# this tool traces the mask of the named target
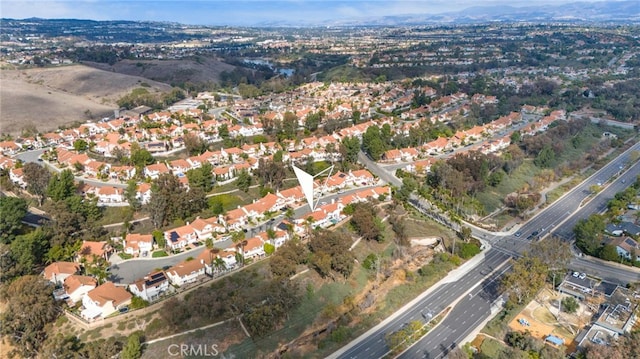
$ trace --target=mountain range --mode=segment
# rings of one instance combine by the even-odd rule
[[[414,14],[387,16],[378,18],[354,19],[327,22],[322,25],[331,26],[365,26],[369,25],[390,26],[407,26],[431,24],[466,24],[496,22],[533,22],[537,23],[544,22],[580,22],[613,23],[640,23],[640,1],[636,0],[624,1],[578,2],[556,5],[535,5],[523,7],[503,6],[475,6],[460,11],[435,14]]]

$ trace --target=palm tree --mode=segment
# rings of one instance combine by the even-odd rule
[[[215,260],[218,258],[218,254],[220,251],[220,249],[216,248],[213,247],[213,243],[212,242],[211,247],[207,246],[208,250],[209,248],[210,265],[212,273],[211,273],[213,276],[213,269]]]
[[[246,240],[242,240],[242,241],[236,244],[236,247],[242,251],[236,253],[236,260],[241,262],[241,263],[243,267],[245,262],[244,253],[244,247],[247,245],[248,241]]]
[[[215,269],[216,273],[218,273],[222,272],[227,269],[226,266],[225,262],[220,257],[216,257],[212,265]]]
[[[267,237],[269,241],[269,243],[275,246],[274,239],[275,241],[276,236],[276,232],[274,229],[270,228],[269,227],[266,231]]]

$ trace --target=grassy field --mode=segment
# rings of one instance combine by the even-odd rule
[[[239,358],[263,357],[277,349],[279,345],[290,342],[312,326],[314,322],[320,318],[324,318],[342,303],[346,297],[360,291],[367,284],[368,272],[357,265],[353,273],[347,281],[328,282],[321,280],[315,272],[308,272],[296,278],[302,288],[306,292],[303,297],[302,302],[289,316],[288,320],[279,329],[274,331],[266,338],[259,338],[247,339],[238,344],[232,345],[224,355],[233,355]],[[314,287],[319,284],[319,289]]]
[[[496,358],[502,353],[505,348],[503,344],[491,338],[486,338],[482,343],[480,348],[480,352],[487,358]]]
[[[479,202],[483,204],[485,208],[485,213],[491,213],[502,206],[504,198],[509,194],[521,189],[528,181],[536,176],[540,171],[540,169],[534,165],[532,160],[525,160],[520,166],[509,175],[504,177],[504,179],[495,187],[489,187],[483,192],[478,193],[476,196]]]
[[[116,100],[133,89],[139,87],[143,81],[151,85],[150,92],[169,91],[171,86],[139,77],[115,73],[97,69],[82,65],[71,65],[58,67],[0,71],[0,78],[3,84],[0,88],[0,108],[2,108],[2,131],[18,135],[24,128],[33,126],[41,132],[53,130],[60,126],[113,115],[113,110],[117,109]]]
[[[521,189],[537,175],[541,172],[541,169],[535,166],[532,159],[527,159],[512,173],[507,176],[495,187],[489,187],[484,191],[476,195],[477,200],[484,205],[485,213],[488,214],[503,206],[503,200],[509,194]],[[628,131],[606,127],[600,127],[594,124],[590,124],[584,128],[582,132],[575,136],[578,140],[572,143],[571,138],[565,141],[563,151],[557,154],[554,167],[564,163],[573,163],[583,158],[586,153],[599,143],[603,131],[607,131],[618,134],[622,138],[627,138],[632,134]],[[571,183],[549,193],[549,203],[561,196],[561,194],[579,182],[571,182]],[[499,222],[503,224],[510,221],[506,216],[503,220]],[[582,175],[588,175],[588,173]]]
[[[216,357],[219,355],[212,355],[216,352],[222,352],[226,350],[229,342],[234,341],[241,340],[245,335],[237,321],[231,321],[218,326],[198,331],[147,345],[143,353],[142,358],[154,359],[157,358],[166,358],[179,350],[176,346],[185,345],[190,345],[196,348],[201,347],[203,351],[205,346],[210,356]],[[206,357],[206,355],[192,357]]]

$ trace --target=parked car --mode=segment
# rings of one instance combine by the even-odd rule
[[[585,279],[587,275],[585,274],[587,273],[582,273],[579,275],[579,279]]]

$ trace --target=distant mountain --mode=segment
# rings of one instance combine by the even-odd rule
[[[536,5],[523,7],[503,6],[477,6],[468,8],[461,11],[436,14],[418,14],[387,16],[375,19],[356,19],[330,22],[324,25],[345,26],[364,26],[368,25],[391,26],[437,24],[461,24],[495,22],[607,22],[640,23],[640,2],[636,0],[624,1],[579,2],[557,5]]]

